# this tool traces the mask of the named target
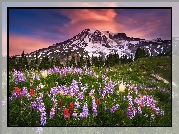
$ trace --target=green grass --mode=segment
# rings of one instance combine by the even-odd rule
[[[59,73],[50,74],[45,80],[40,75],[40,81],[34,79],[34,85],[30,87],[29,80],[30,82],[30,77],[27,78],[27,82],[22,82],[16,85],[14,83],[15,78],[11,77],[10,80],[9,94],[12,95],[15,85],[22,89],[24,86],[27,87],[28,91],[31,89],[35,89],[42,82],[45,86],[45,87],[36,92],[36,96],[32,98],[34,100],[39,97],[39,93],[43,93],[44,97],[43,102],[44,102],[47,114],[47,121],[46,126],[171,126],[171,63],[171,58],[164,56],[162,57],[156,57],[142,58],[138,60],[128,64],[120,65],[116,65],[110,69],[105,67],[101,68],[92,67],[93,71],[92,75],[84,74],[85,70],[83,68],[83,74],[73,74],[67,73],[67,75],[61,78]],[[77,118],[71,116],[69,120],[64,120],[63,111],[64,107],[68,108],[70,102],[75,102],[76,100],[75,96],[71,97],[63,96],[59,94],[55,96],[55,99],[63,101],[63,107],[58,106],[57,104],[56,108],[61,108],[61,111],[56,110],[55,118],[49,119],[50,110],[53,108],[54,104],[49,96],[51,88],[55,86],[56,81],[60,86],[65,85],[70,89],[71,84],[73,79],[79,81],[80,76],[82,85],[78,84],[80,91],[86,84],[88,85],[86,90],[84,93],[84,100],[77,100],[82,103],[81,107],[77,111],[78,114],[82,112],[82,106],[86,100],[88,104],[89,114],[88,118],[78,120]],[[13,101],[9,103],[9,125],[28,126],[40,126],[40,113],[36,110],[32,110],[32,108],[28,108],[31,102],[27,100],[27,97],[22,97],[22,99],[18,98],[13,98]],[[153,121],[150,120],[150,115],[156,113],[148,107],[142,107],[142,115],[138,114],[131,120],[126,114],[127,109],[129,104],[128,100],[121,99],[121,97],[127,96],[130,91],[133,98],[138,97],[135,93],[134,86],[137,86],[138,92],[142,95],[146,95],[151,96],[157,101],[156,106],[164,111],[164,116],[155,115],[155,120]],[[106,95],[103,100],[98,92],[99,88],[102,91],[105,86],[110,80],[110,78],[112,82],[117,82],[121,83],[122,78],[123,79],[126,89],[124,93],[119,93],[119,96],[116,92],[120,89],[117,84],[114,88],[114,94]],[[97,99],[100,99],[101,103],[97,108],[98,116],[94,117],[92,115],[92,99],[89,95],[90,89],[95,89],[94,97]],[[170,82],[169,84],[167,84],[150,76],[150,74],[157,74]],[[110,108],[116,104],[120,104],[118,108],[114,113],[110,113]],[[164,89],[170,92],[168,93],[164,93],[159,89]],[[105,81],[102,77],[102,73],[107,77]],[[108,107],[108,110],[104,111],[104,107]],[[145,90],[145,88],[150,88],[153,90]],[[144,117],[145,113],[149,115],[148,117]],[[106,69],[111,70],[106,73]],[[25,104],[20,104],[22,100]],[[98,78],[95,77],[95,74],[98,75]],[[137,104],[133,105],[137,108]],[[131,67],[132,71],[129,71]],[[26,110],[22,109],[26,107]]]

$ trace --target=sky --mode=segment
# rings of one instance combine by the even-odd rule
[[[24,51],[25,53],[29,53],[39,49],[44,48],[71,38],[79,33],[83,30],[89,28],[94,28],[100,30],[105,30],[109,31],[113,33],[125,33],[129,37],[139,38],[149,40],[159,38],[169,40],[167,39],[171,39],[171,9],[114,9],[109,9],[10,9],[9,12],[9,55],[20,55]]]

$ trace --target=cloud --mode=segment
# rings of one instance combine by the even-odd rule
[[[122,10],[119,14],[118,12],[117,20],[116,20],[121,26],[121,31],[119,32],[125,32],[127,35],[128,36],[141,38],[148,39],[160,38],[165,39],[170,39],[171,33],[171,14],[170,10],[153,10],[155,9],[147,10],[138,10],[135,12],[130,11],[132,12],[126,10]]]
[[[63,28],[60,28],[60,31],[63,32],[68,32],[68,36],[73,36],[78,33],[87,28],[95,28],[99,30],[104,29],[108,30],[112,32],[117,32],[119,28],[118,23],[116,23],[115,18],[117,16],[116,12],[112,9],[73,9],[71,10],[64,10],[60,12],[62,14],[66,16],[71,19],[70,23],[66,24],[67,25]]]
[[[23,52],[21,51],[24,51],[24,53],[29,53],[42,48],[47,47],[51,45],[53,45],[51,41],[37,38],[25,36],[23,35],[20,36],[16,35],[10,35],[9,38],[9,54],[10,56],[15,55],[19,55]]]

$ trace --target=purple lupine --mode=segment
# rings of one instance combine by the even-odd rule
[[[155,117],[155,115],[153,113],[150,118],[150,120],[154,121]]]
[[[134,90],[137,96],[138,92],[137,87],[134,87]]]
[[[31,102],[31,105],[34,110],[36,109],[38,105],[37,105],[36,101],[32,101],[34,102]]]
[[[40,78],[38,75],[37,76],[36,74],[36,78],[39,82]]]
[[[95,90],[93,89],[92,88],[89,94],[93,95]]]
[[[75,104],[74,102],[75,108],[80,108],[80,106],[79,102],[75,102]]]
[[[134,100],[134,102],[138,104],[139,102],[139,100],[137,96]]]
[[[47,120],[46,115],[45,109],[46,111],[44,103],[41,103],[38,107],[38,109],[41,114],[40,115],[41,124],[43,127],[46,123],[46,118]]]
[[[46,116],[46,112],[41,112],[41,116],[40,114],[41,120],[41,124],[43,127],[46,123],[46,118],[47,120]]]
[[[113,113],[118,109],[119,105],[119,104],[114,105],[116,106],[112,106],[112,108],[110,110],[111,113]]]
[[[19,96],[15,91],[13,94],[12,92],[12,97],[18,98]]]
[[[28,92],[27,96],[28,100],[32,100],[32,98],[30,94]]]
[[[85,105],[84,103],[82,114],[81,112],[79,116],[81,118],[87,118],[88,114],[88,106],[86,102],[85,101]]]
[[[126,111],[127,116],[129,116],[131,120],[135,115],[136,115],[137,111],[135,107],[129,106],[127,109],[127,113]]]
[[[36,101],[39,103],[43,102],[42,97],[38,97],[37,96]]]
[[[52,108],[50,111],[50,119],[52,119],[54,117],[55,113],[55,108]]]
[[[9,97],[9,101],[12,101],[12,97]]]
[[[72,115],[73,117],[77,117],[77,113],[75,111]]]
[[[160,114],[162,117],[164,115],[164,111],[161,111]]]
[[[78,94],[78,98],[82,100],[84,99],[84,93],[83,92],[79,92]]]
[[[57,67],[55,65],[53,70],[56,74],[57,73],[61,70]]]
[[[160,113],[160,109],[158,108],[154,108],[155,111],[157,115]]]
[[[39,91],[40,89],[39,85],[38,87],[37,85],[36,90]]]
[[[95,100],[95,98],[93,98],[92,101],[92,106],[93,116],[97,116],[98,112],[97,114],[97,106]]]
[[[18,76],[18,82],[25,82],[26,81],[24,75],[23,77],[23,73],[20,72]]]
[[[53,87],[53,89],[52,87],[50,93],[53,94],[58,94],[58,92],[59,92],[57,87]]]
[[[22,92],[22,96],[26,96],[28,93],[27,87],[23,87]]]
[[[137,110],[139,114],[142,114],[142,111],[140,106],[139,105]]]

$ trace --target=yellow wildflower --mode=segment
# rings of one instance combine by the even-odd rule
[[[123,81],[119,86],[119,84],[118,82],[119,88],[119,92],[124,92],[125,90],[125,85],[123,85]]]
[[[47,76],[47,70],[43,71],[42,72],[41,74],[43,78],[46,78]]]

